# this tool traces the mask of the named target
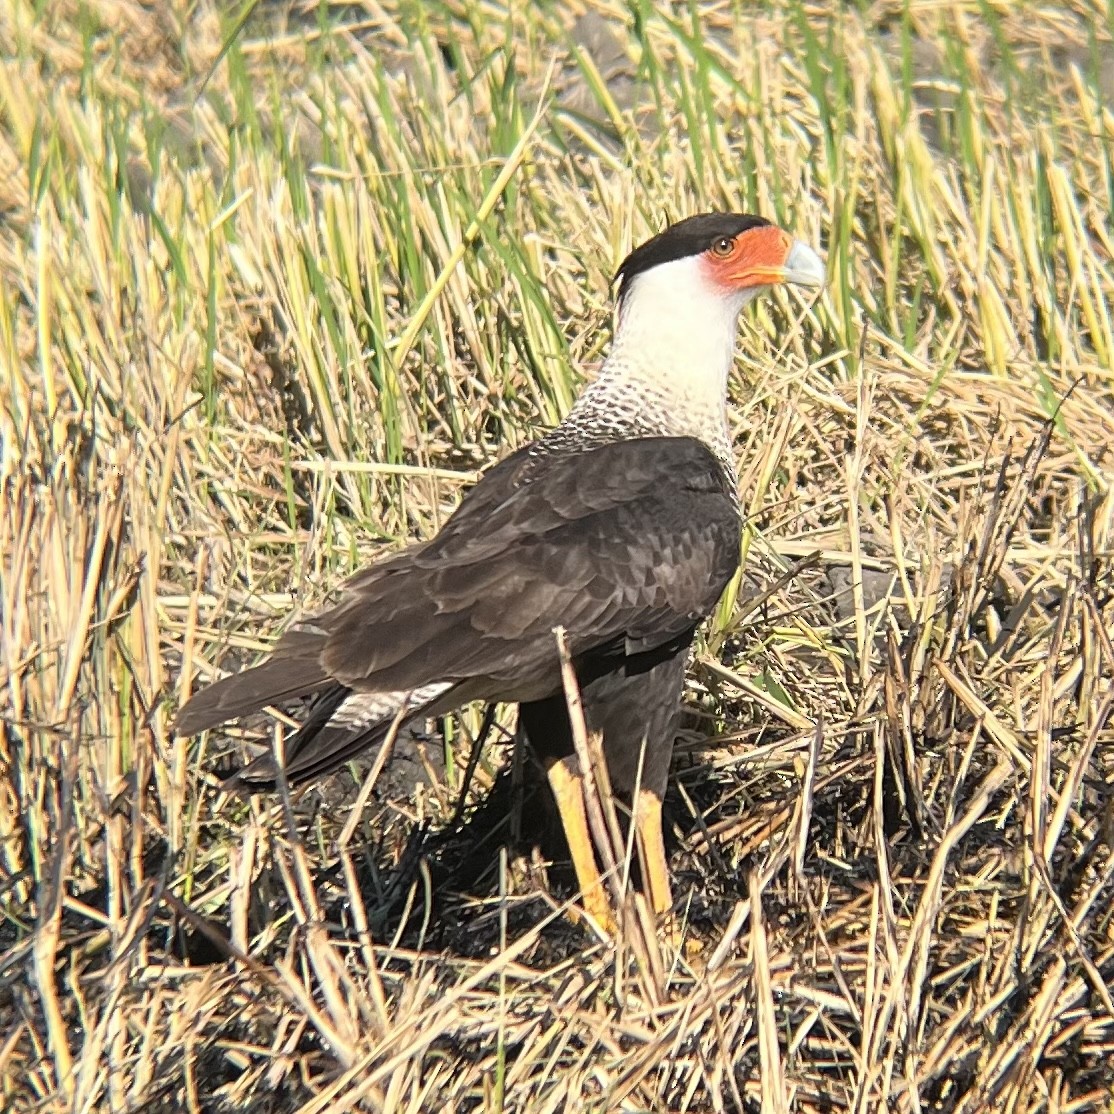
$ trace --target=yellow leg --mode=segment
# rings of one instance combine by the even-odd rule
[[[643,883],[655,914],[659,917],[671,909],[672,899],[667,860],[665,854],[662,824],[662,799],[649,790],[639,789],[635,803],[634,816],[643,874]]]
[[[583,793],[583,778],[579,772],[573,772],[565,761],[554,760],[547,766],[547,776],[554,795],[569,848],[585,911],[594,919],[601,929],[611,935],[615,934],[615,920],[609,905],[605,888],[595,858],[586,815]]]

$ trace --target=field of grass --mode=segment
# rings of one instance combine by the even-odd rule
[[[803,1111],[1083,1112],[1114,1109],[1114,502],[1110,484],[1114,438],[1114,7],[1106,2],[687,3],[387,1],[349,4],[6,0],[0,16],[0,1109],[14,1111]],[[759,211],[826,252],[831,284],[818,300],[780,294],[745,314],[732,393],[747,569],[698,645],[668,806],[669,846],[690,948],[676,956],[629,897],[618,944],[601,943],[562,915],[572,890],[520,831],[532,771],[513,757],[506,709],[455,816],[480,708],[405,742],[378,781],[371,757],[293,799],[221,792],[228,753],[270,742],[273,717],[195,740],[174,740],[168,725],[188,691],[262,653],[294,609],[312,610],[359,564],[434,530],[481,468],[559,419],[599,358],[611,330],[609,276],[628,249],[672,218],[712,208]]]

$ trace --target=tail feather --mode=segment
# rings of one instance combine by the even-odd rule
[[[324,641],[323,632],[310,628],[294,628],[283,636],[272,655],[258,666],[222,679],[193,695],[179,711],[173,728],[178,735],[192,735],[274,704],[315,694],[335,684],[321,665],[320,652]]]
[[[361,732],[324,727],[304,742],[301,751],[292,754],[289,748],[285,754],[284,776],[290,786],[298,786],[334,771],[359,754],[384,743],[394,719],[374,725]],[[269,752],[261,755],[225,780],[223,784],[224,788],[241,788],[253,792],[274,790],[277,781],[274,755]],[[300,731],[287,742],[290,748],[297,748]]]
[[[437,714],[455,705],[451,683],[436,683],[408,693],[361,694],[337,684],[320,694],[297,731],[286,741],[284,749],[284,774],[291,785],[302,784],[334,771],[359,754],[384,742],[401,712],[400,729],[413,720]],[[273,754],[265,753],[226,780],[226,787],[242,787],[254,792],[274,788],[276,777]]]
[[[403,724],[424,715],[435,715],[459,704],[457,683],[439,680],[412,688],[373,692],[353,690],[323,664],[330,626],[327,614],[290,628],[280,639],[269,658],[253,668],[222,679],[195,694],[178,712],[173,729],[180,735],[192,735],[270,706],[309,696],[314,697],[297,729],[284,743],[284,773],[290,784],[299,784],[331,772],[364,750],[383,743],[398,716]],[[226,787],[258,791],[275,787],[276,773],[273,754],[265,752],[225,780]]]

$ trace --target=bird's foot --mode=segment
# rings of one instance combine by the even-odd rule
[[[617,919],[601,889],[584,895],[580,907],[570,907],[570,917],[574,923],[584,924],[611,940],[615,939],[618,929]]]

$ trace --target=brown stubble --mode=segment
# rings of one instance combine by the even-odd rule
[[[702,9],[698,50],[688,20],[647,19],[640,39],[613,6],[584,5],[620,42],[610,62],[582,27],[581,63],[567,53],[570,29],[528,4],[471,22],[435,5],[416,32],[390,4],[313,54],[318,28],[246,28],[236,58],[199,87],[230,29],[204,6],[180,26],[135,2],[4,9],[0,37],[15,45],[0,67],[0,410],[4,496],[0,510],[0,980],[0,1105],[14,1110],[139,1107],[422,1111],[477,1103],[531,1111],[618,1105],[694,1112],[785,1099],[794,1110],[1083,1110],[1105,1101],[1114,1030],[1097,984],[1112,972],[1110,496],[1110,104],[1088,75],[1109,68],[1109,28],[1092,6],[885,5],[837,21],[790,0],[741,21],[728,9]],[[831,289],[814,305],[791,292],[748,313],[733,400],[748,570],[700,647],[670,810],[673,884],[714,963],[664,968],[664,989],[644,986],[649,960],[567,932],[560,894],[546,916],[514,875],[475,894],[440,893],[411,833],[446,820],[458,789],[452,771],[365,800],[347,773],[291,802],[298,849],[281,805],[219,793],[220,751],[271,745],[264,721],[190,745],[169,739],[170,693],[257,658],[293,608],[311,609],[358,563],[437,526],[480,465],[557,419],[606,340],[607,278],[625,251],[671,216],[711,207],[756,208],[829,253]],[[511,153],[522,160],[470,250],[445,273]],[[211,965],[181,946],[203,923],[222,942]],[[556,50],[553,107],[521,150]],[[479,765],[471,803],[486,799],[506,747]],[[563,105],[580,86],[602,123]],[[516,34],[513,83],[500,50],[508,27]],[[393,339],[406,336],[411,355],[392,363]]]

